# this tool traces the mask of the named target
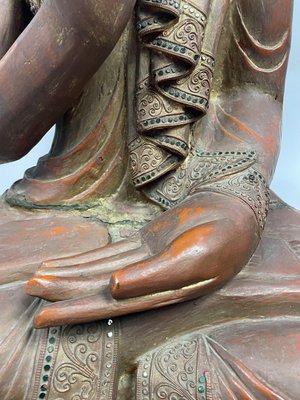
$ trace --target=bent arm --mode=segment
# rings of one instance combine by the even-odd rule
[[[0,5],[0,59],[2,58],[26,26],[30,19],[29,14],[29,9],[27,14],[26,10],[26,6],[23,0],[1,0]]]
[[[96,71],[115,45],[130,18],[135,0],[73,0],[71,6],[69,0],[45,0],[37,15],[5,55],[0,62],[0,163],[16,160],[24,155],[33,147],[64,112],[71,106],[73,101],[78,97],[86,83]]]

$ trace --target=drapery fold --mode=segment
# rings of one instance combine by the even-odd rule
[[[133,182],[136,187],[140,187],[164,175],[168,172],[177,168],[188,155],[191,148],[191,124],[205,115],[209,106],[210,89],[213,75],[214,61],[213,49],[205,48],[204,44],[205,32],[209,10],[210,0],[179,1],[169,0],[140,0],[138,3],[136,28],[141,45],[138,63],[137,91],[136,100],[137,136],[129,143],[130,161]]]

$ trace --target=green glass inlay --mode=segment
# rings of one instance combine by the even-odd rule
[[[52,345],[47,348],[47,349],[49,353],[55,352],[54,351],[54,345],[53,347]]]

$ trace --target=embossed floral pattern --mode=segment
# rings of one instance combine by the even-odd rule
[[[104,322],[97,322],[89,324],[72,326],[68,326],[61,328],[51,328],[49,331],[47,345],[46,349],[41,349],[41,354],[43,354],[44,366],[38,379],[39,393],[36,399],[59,400],[108,400],[113,398],[115,382],[116,361],[118,341],[118,328],[115,321],[110,320],[106,323]]]

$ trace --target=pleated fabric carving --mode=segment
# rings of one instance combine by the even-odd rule
[[[209,0],[189,2],[170,0],[166,1],[140,0],[138,4],[138,19],[136,27],[141,44],[138,66],[137,99],[137,128],[138,134],[129,144],[131,170],[133,182],[136,187],[140,187],[162,176],[171,170],[175,169],[189,153],[191,124],[206,114],[209,103],[210,89],[214,65],[214,57],[210,51],[203,48],[203,43],[209,5]]]

